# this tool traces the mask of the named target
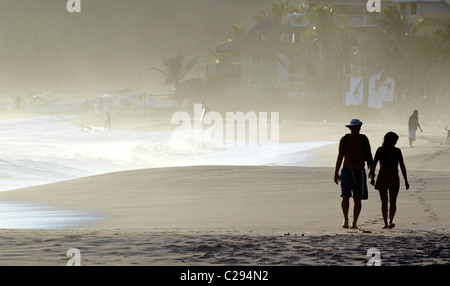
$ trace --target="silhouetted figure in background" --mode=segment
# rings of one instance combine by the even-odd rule
[[[398,171],[398,167],[399,165],[404,179],[407,191],[409,188],[409,184],[407,178],[407,174],[401,150],[395,146],[399,137],[395,132],[388,132],[384,137],[383,145],[377,149],[374,159],[374,165],[373,169],[375,170],[378,162],[380,162],[380,168],[375,185],[375,187],[379,192],[381,200],[382,206],[381,208],[384,222],[384,228],[393,228],[395,225],[393,221],[396,211],[396,202],[400,187],[400,183]],[[389,224],[388,221],[388,202],[389,204]]]
[[[445,129],[447,132],[446,143],[449,144],[450,144],[450,128],[449,130],[447,125],[445,128]]]
[[[17,95],[16,99],[15,100],[15,107],[17,111],[20,111],[22,106],[22,99],[20,95]]]
[[[419,123],[418,112],[418,110],[414,110],[412,115],[409,117],[408,124],[408,133],[409,143],[409,147],[412,147],[412,142],[416,140],[416,132],[418,128],[419,128],[422,133],[422,129]]]
[[[103,106],[104,104],[103,99],[104,98],[100,97],[99,102],[99,112],[102,112],[103,110]]]
[[[89,101],[87,97],[84,103],[84,112],[87,113],[88,113],[89,109]]]
[[[111,117],[109,113],[110,112],[106,113],[105,128],[105,130],[110,130],[111,124]]]

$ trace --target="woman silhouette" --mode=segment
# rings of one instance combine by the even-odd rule
[[[375,189],[379,190],[382,206],[382,212],[384,223],[385,223],[384,228],[393,228],[395,225],[393,221],[396,211],[396,202],[400,187],[400,183],[398,171],[398,167],[399,165],[408,191],[409,185],[407,178],[407,174],[401,150],[395,146],[399,137],[395,132],[388,132],[384,137],[383,145],[377,149],[374,159],[374,165],[373,169],[375,170],[378,162],[380,162],[380,168],[375,185]],[[388,203],[390,204],[389,209],[389,224],[388,221]]]

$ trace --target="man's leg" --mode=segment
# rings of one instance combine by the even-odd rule
[[[348,222],[349,222],[348,216],[349,206],[349,197],[347,196],[342,196],[341,199],[341,205],[344,217],[344,222],[342,227],[344,228],[348,228],[349,226]]]
[[[354,206],[353,219],[352,228],[357,228],[357,221],[362,208],[361,199],[355,198],[354,199]]]

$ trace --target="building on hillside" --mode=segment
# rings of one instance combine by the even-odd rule
[[[421,20],[422,23],[418,32],[420,34],[430,35],[439,31],[450,25],[450,0],[391,0],[397,5],[400,12],[408,19],[408,23],[412,26]]]
[[[285,31],[286,27],[275,24],[272,20],[267,18],[260,21],[255,27],[251,29],[243,36],[232,41],[224,43],[216,47],[216,52],[220,54],[229,54],[229,61],[215,65],[209,65],[207,68],[207,75],[210,80],[221,81],[231,86],[237,86],[246,92],[258,92],[274,89],[277,81],[277,63],[275,58],[281,49],[282,43],[282,38]]]
[[[215,48],[217,53],[230,55],[228,62],[207,66],[207,73],[208,80],[230,86],[237,87],[246,94],[254,93],[259,94],[269,91],[284,97],[325,96],[336,96],[347,105],[357,105],[366,104],[374,108],[381,108],[384,101],[394,101],[393,95],[395,84],[389,77],[376,92],[372,91],[374,84],[378,79],[376,74],[370,79],[368,85],[373,86],[366,89],[361,84],[361,63],[354,62],[353,53],[357,47],[358,43],[345,43],[340,55],[335,55],[333,50],[327,59],[327,65],[323,65],[323,60],[320,49],[307,49],[301,35],[315,27],[305,13],[294,13],[284,16],[281,25],[268,18],[262,20],[243,36],[232,41],[224,43]],[[410,1],[404,0],[394,0],[390,1],[382,1],[382,5],[387,5],[398,7],[412,25],[424,17],[428,17],[433,25],[441,28],[446,25],[447,14],[450,9],[449,0]],[[368,13],[366,5],[367,1],[355,0],[340,0],[333,1],[333,5],[339,8],[339,19],[344,19],[350,28],[355,32],[364,32],[370,29],[377,29],[376,21],[381,13]],[[336,61],[332,73],[336,75],[336,82],[341,82],[342,86],[333,90],[333,95],[327,94],[320,89],[326,86],[328,81],[325,76],[332,60]],[[310,8],[317,4],[329,4],[328,1],[312,0],[308,3]],[[424,29],[423,33],[431,32]]]

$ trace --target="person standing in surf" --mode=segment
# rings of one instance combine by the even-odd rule
[[[380,163],[380,168],[375,185],[375,189],[379,191],[382,207],[381,207],[384,223],[384,228],[393,228],[395,225],[393,221],[396,211],[396,202],[400,187],[400,184],[398,170],[399,165],[408,191],[409,185],[407,177],[407,173],[401,150],[395,146],[399,137],[395,132],[388,132],[384,137],[383,145],[377,149],[374,159],[374,171],[379,161]],[[389,224],[388,221],[388,202],[389,204]]]
[[[350,124],[346,125],[352,133],[344,135],[340,140],[337,160],[335,169],[334,182],[337,184],[341,183],[341,206],[344,217],[343,228],[349,228],[349,216],[348,216],[350,201],[350,197],[353,197],[354,206],[353,213],[353,221],[351,227],[357,229],[357,221],[362,208],[362,200],[368,200],[367,177],[366,179],[365,163],[367,163],[370,170],[369,177],[373,178],[374,174],[373,167],[373,159],[371,151],[370,143],[366,135],[360,133],[362,122],[358,119],[352,119]],[[339,172],[343,162],[343,166],[340,175]]]
[[[110,130],[111,126],[111,117],[108,111],[106,114],[105,126],[104,130]]]

